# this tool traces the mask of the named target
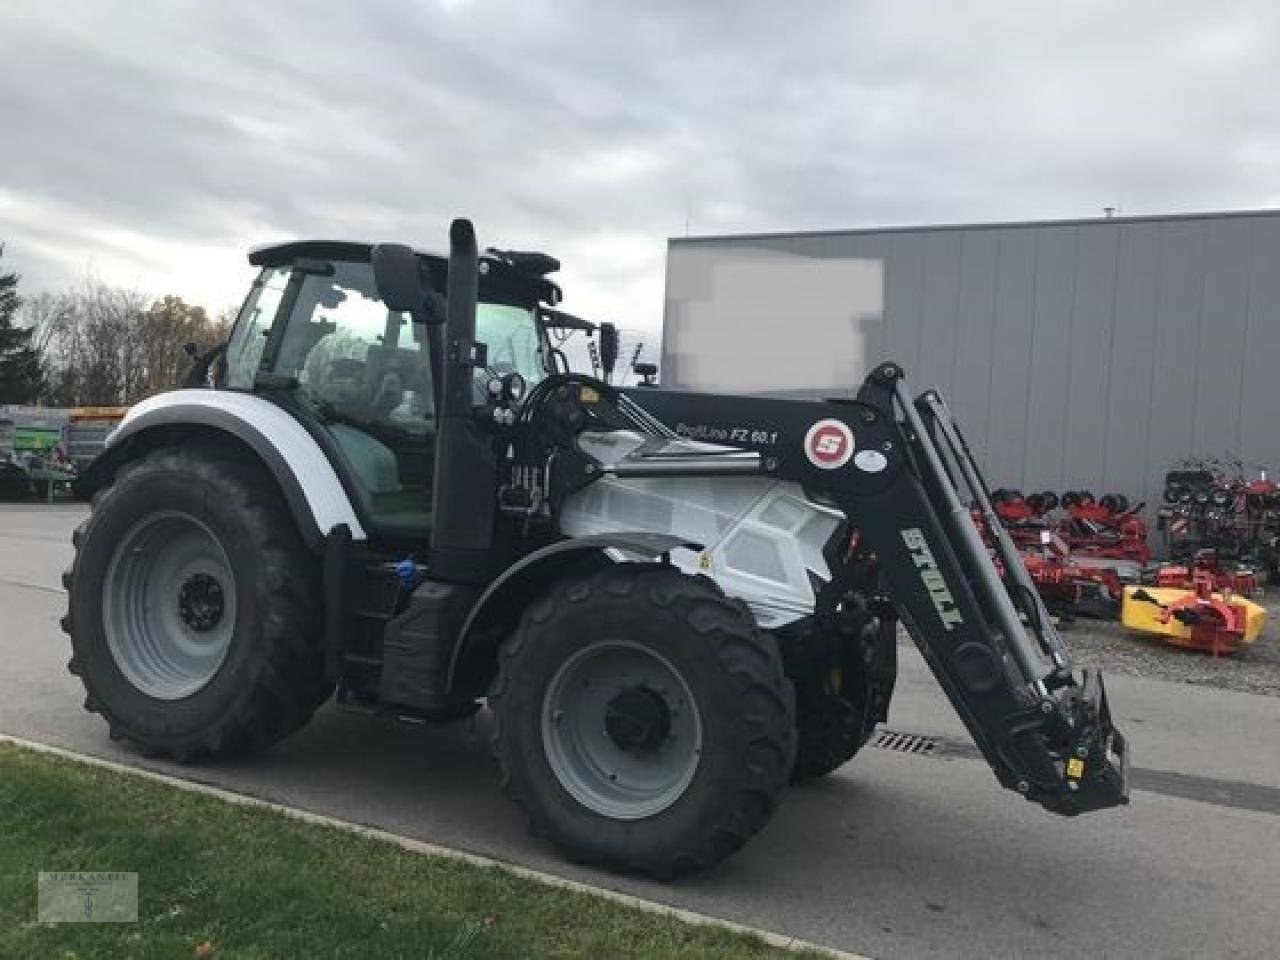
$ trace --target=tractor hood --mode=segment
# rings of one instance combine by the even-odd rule
[[[569,497],[561,511],[561,531],[570,536],[629,531],[671,534],[705,545],[701,552],[676,551],[672,560],[686,572],[710,575],[726,593],[746,601],[762,627],[773,629],[814,613],[814,577],[825,583],[831,575],[822,550],[844,517],[839,511],[809,502],[797,484],[760,476],[734,477],[605,477]],[[733,449],[687,440],[658,440],[625,430],[606,433],[584,433],[579,440],[584,451],[602,462],[614,463],[641,449],[668,456],[683,454],[734,454]]]

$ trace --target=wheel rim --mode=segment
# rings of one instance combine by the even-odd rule
[[[639,644],[620,642],[596,642],[577,652],[559,667],[544,695],[541,726],[545,753],[552,771],[566,791],[587,808],[613,819],[634,820],[659,814],[680,799],[695,775],[702,750],[702,729],[697,704],[687,683],[667,658]]]
[[[168,511],[148,516],[133,526],[120,541],[110,562],[104,583],[103,622],[108,648],[120,672],[139,691],[159,700],[174,700],[189,696],[207,685],[224,662],[234,631],[236,612],[235,583],[225,551],[208,527],[187,513]]]

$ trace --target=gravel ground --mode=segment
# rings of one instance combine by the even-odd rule
[[[1259,639],[1236,654],[1215,659],[1212,655],[1170,646],[1153,637],[1127,631],[1117,622],[1081,618],[1059,626],[1077,665],[1098,667],[1107,673],[1126,674],[1160,680],[1200,684],[1250,693],[1280,697],[1280,591],[1273,587],[1262,602],[1268,609],[1268,620]]]

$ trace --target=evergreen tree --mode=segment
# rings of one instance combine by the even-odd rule
[[[0,272],[0,404],[17,404],[34,403],[40,393],[43,381],[42,367],[39,354],[32,346],[32,330],[18,327],[16,323],[17,312],[22,302],[17,292],[18,274],[11,272]],[[0,257],[3,257],[3,245],[0,243]]]

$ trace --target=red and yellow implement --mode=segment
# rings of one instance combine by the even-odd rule
[[[1214,591],[1212,578],[1201,573],[1190,589],[1179,587],[1125,587],[1121,621],[1126,628],[1156,635],[1169,644],[1211,652],[1215,656],[1233,654],[1242,646],[1255,642],[1265,625],[1266,611],[1261,605],[1230,591]]]

